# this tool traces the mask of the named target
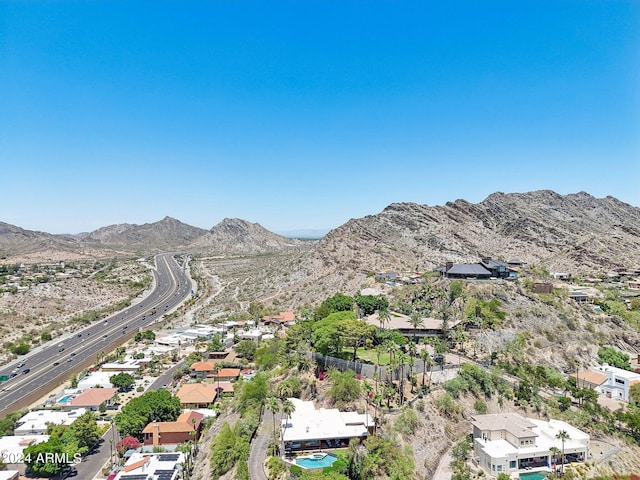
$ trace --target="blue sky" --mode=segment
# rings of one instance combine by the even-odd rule
[[[0,221],[53,233],[77,233],[116,223],[148,223],[169,215],[196,226],[210,228],[225,217],[240,217],[275,231],[336,227],[351,218],[377,213],[393,201],[437,205],[460,198],[477,203],[494,191],[513,192],[549,189],[565,194],[583,190],[599,197],[609,195],[640,206],[640,2],[591,0],[364,2],[294,0],[289,2],[195,1],[0,2],[0,155],[2,195]]]

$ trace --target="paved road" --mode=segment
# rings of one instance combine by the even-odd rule
[[[72,372],[79,371],[93,363],[97,352],[108,351],[123,343],[140,327],[147,327],[160,320],[162,316],[183,302],[190,294],[192,285],[183,268],[175,260],[172,254],[163,254],[155,257],[156,267],[153,271],[154,281],[154,290],[139,302],[103,320],[99,321],[79,332],[59,338],[0,369],[0,375],[10,375],[12,371],[17,369],[18,375],[1,384],[0,399],[0,416],[18,410],[36,400],[67,379]],[[21,373],[26,368],[31,370],[25,374]],[[25,362],[24,366],[18,367],[19,362]]]
[[[85,457],[81,464],[77,465],[76,469],[78,473],[77,479],[92,479],[98,476],[105,465],[109,460],[111,453],[111,444],[109,440],[113,440],[114,447],[121,438],[114,427],[111,427],[105,434],[93,452]],[[148,390],[157,390],[161,388],[165,385],[169,385],[173,379],[173,374],[175,370],[181,368],[184,362],[181,361],[156,378],[153,383],[149,386]]]
[[[273,436],[273,414],[266,410],[264,415],[257,434],[251,443],[250,454],[248,463],[250,478],[253,480],[269,480],[265,473],[264,465],[267,455],[267,450],[269,442]],[[281,414],[277,414],[275,422],[276,428],[280,427],[282,418]]]

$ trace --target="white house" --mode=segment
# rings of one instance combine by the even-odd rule
[[[307,449],[314,449],[343,446],[348,446],[349,440],[353,438],[365,438],[370,434],[375,424],[374,420],[368,413],[360,414],[356,412],[341,412],[336,409],[315,409],[312,401],[305,401],[295,398],[289,398],[295,408],[289,419],[282,419],[282,435],[285,451]]]
[[[176,480],[181,477],[182,467],[186,459],[185,454],[180,452],[162,453],[145,453],[135,452],[129,459],[123,468],[119,471],[114,480],[121,480],[131,479],[135,480],[142,479],[149,479]]]
[[[96,387],[107,388],[112,388],[113,386],[110,381],[110,377],[118,373],[113,371],[109,372],[97,371],[96,372],[92,372],[78,381],[77,390],[83,391],[87,389]]]
[[[524,417],[515,413],[504,413],[501,414],[476,415],[472,417],[474,449],[479,461],[479,465],[491,475],[496,476],[501,473],[509,474],[523,470],[539,467],[551,468],[556,460],[551,450],[552,446],[562,451],[562,441],[556,437],[560,431],[565,431],[570,437],[563,442],[566,462],[583,462],[589,458],[590,436],[565,422],[558,420],[545,421]]]
[[[0,452],[2,462],[9,465],[19,465],[24,464],[24,457],[23,452],[26,447],[40,443],[45,442],[49,439],[50,435],[43,435],[35,434],[37,435],[15,436],[4,436],[0,437]]]
[[[69,411],[38,410],[32,411],[26,414],[17,421],[17,426],[14,430],[14,435],[18,436],[35,435],[43,435],[47,433],[48,424],[67,425],[71,425],[75,420],[86,412],[86,408],[79,408]]]
[[[611,366],[606,363],[593,369],[607,376],[607,380],[598,387],[598,391],[606,397],[627,402],[629,401],[629,390],[632,385],[640,382],[640,374],[635,372],[630,371]]]

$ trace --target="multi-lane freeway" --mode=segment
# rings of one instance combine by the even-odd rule
[[[152,292],[139,302],[82,330],[53,340],[44,346],[0,369],[0,375],[14,376],[7,381],[0,384],[0,416],[19,409],[38,399],[50,389],[65,381],[72,372],[86,366],[94,360],[98,352],[111,350],[140,328],[149,326],[160,320],[162,316],[183,302],[191,293],[192,285],[183,267],[179,265],[170,253],[155,256],[156,268],[153,272],[154,286]]]

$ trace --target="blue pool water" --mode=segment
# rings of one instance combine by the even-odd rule
[[[532,472],[528,473],[523,473],[519,475],[520,479],[523,480],[543,480],[547,478],[548,472]]]
[[[328,467],[332,465],[337,459],[336,455],[326,454],[313,454],[308,456],[300,457],[296,458],[295,463],[299,466],[306,469],[316,469]]]
[[[66,403],[72,399],[73,397],[69,395],[65,395],[67,396],[61,397],[58,401],[58,403]]]

